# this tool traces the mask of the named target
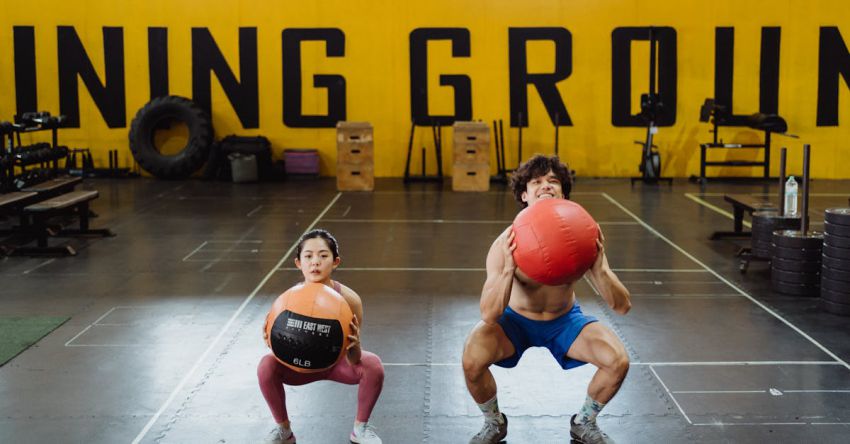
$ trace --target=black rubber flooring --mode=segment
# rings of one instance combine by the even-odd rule
[[[115,238],[70,241],[80,251],[77,257],[57,259],[11,257],[0,259],[0,311],[4,315],[62,315],[72,319],[0,369],[0,442],[74,442],[261,443],[274,424],[256,384],[256,363],[266,352],[259,330],[273,298],[300,279],[290,257],[296,240],[306,229],[323,226],[338,236],[343,262],[335,277],[358,291],[365,301],[364,348],[379,354],[386,366],[385,386],[371,419],[385,443],[465,443],[481,427],[481,415],[465,388],[460,362],[463,341],[477,319],[487,248],[518,211],[511,195],[498,187],[487,193],[455,193],[433,184],[404,187],[399,180],[379,180],[376,193],[337,193],[333,179],[245,185],[192,181],[88,180],[84,186],[100,190],[93,226],[115,230]],[[572,197],[594,215],[606,235],[609,261],[633,294],[633,310],[625,317],[611,312],[585,282],[577,288],[582,308],[613,328],[627,346],[633,365],[623,388],[600,416],[599,423],[617,442],[847,442],[850,427],[850,319],[821,312],[816,298],[787,297],[771,292],[768,264],[755,262],[742,275],[735,253],[746,241],[708,241],[712,231],[732,229],[723,193],[774,193],[770,186],[711,183],[703,187],[677,180],[672,186],[630,185],[627,180],[579,179]],[[570,417],[580,407],[594,369],[590,366],[562,372],[545,350],[532,349],[513,370],[495,369],[501,409],[511,418],[507,443],[568,442]],[[356,387],[323,382],[287,389],[289,412],[300,443],[347,443],[356,403]],[[811,200],[813,228],[823,221],[823,208],[848,206],[850,181],[813,181]]]

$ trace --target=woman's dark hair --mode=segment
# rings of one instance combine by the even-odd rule
[[[538,154],[519,166],[513,173],[510,180],[510,187],[513,192],[515,198],[522,208],[527,207],[528,204],[522,201],[522,193],[525,192],[528,182],[535,178],[545,176],[551,170],[561,183],[563,193],[566,199],[569,199],[569,195],[571,190],[572,180],[568,166],[564,164],[560,161],[558,156],[546,156]]]
[[[339,253],[338,242],[332,234],[326,230],[322,229],[314,229],[301,236],[296,247],[296,258],[300,258],[304,243],[309,239],[318,238],[324,239],[331,251],[334,259],[339,258]]]

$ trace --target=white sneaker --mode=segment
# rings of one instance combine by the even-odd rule
[[[269,444],[296,444],[296,439],[294,433],[290,431],[286,432],[280,427],[276,427],[270,434],[266,442]]]
[[[377,436],[372,427],[366,423],[362,423],[355,426],[350,436],[350,442],[353,444],[382,444],[381,438]]]

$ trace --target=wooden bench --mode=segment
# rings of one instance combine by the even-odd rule
[[[35,192],[41,194],[45,194],[53,196],[63,194],[74,190],[77,185],[82,182],[82,178],[77,176],[64,176],[48,180],[23,189],[20,191],[31,192]]]
[[[14,211],[22,205],[30,201],[33,197],[37,196],[37,192],[28,192],[19,191],[2,194],[0,194],[0,212],[5,213],[9,211]]]
[[[109,229],[90,229],[89,224],[89,202],[97,198],[100,194],[95,190],[88,191],[74,191],[26,206],[24,210],[25,216],[31,217],[31,224],[28,224],[29,231],[34,235],[36,242],[36,247],[26,247],[16,248],[13,253],[25,255],[75,255],[76,251],[69,245],[54,247],[48,247],[48,236],[53,235],[61,237],[72,236],[115,236]],[[64,214],[70,214],[75,211],[79,218],[79,229],[63,229],[53,234],[48,227],[49,218]]]
[[[0,216],[19,216],[22,225],[24,222],[23,207],[31,203],[39,195],[34,192],[19,192],[0,194]],[[0,236],[9,236],[15,233],[17,227],[13,227],[6,229],[0,229]],[[14,247],[0,243],[0,254],[7,254],[12,251]]]
[[[732,204],[733,208],[733,231],[720,231],[714,232],[710,238],[713,240],[734,237],[750,237],[752,233],[743,229],[743,222],[744,214],[752,215],[753,211],[774,210],[778,209],[775,205],[768,201],[751,195],[741,194],[729,194],[724,196],[724,200]]]

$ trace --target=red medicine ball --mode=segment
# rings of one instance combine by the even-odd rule
[[[520,270],[534,281],[551,286],[567,284],[580,278],[595,262],[597,254],[598,225],[587,211],[577,203],[563,199],[551,198],[539,201],[522,210],[516,217],[512,226],[515,234],[516,248],[513,253],[514,260]]]

